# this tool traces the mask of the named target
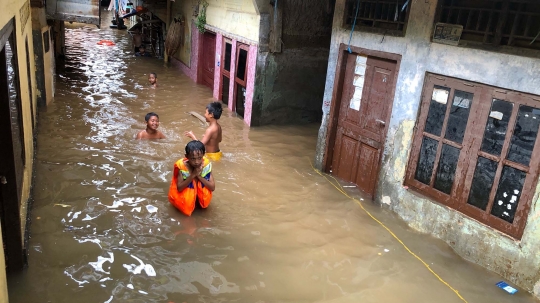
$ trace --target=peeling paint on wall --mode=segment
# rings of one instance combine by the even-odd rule
[[[376,200],[393,210],[411,227],[420,232],[430,234],[443,240],[464,258],[495,272],[540,297],[540,255],[537,250],[540,245],[540,183],[536,187],[527,225],[521,241],[513,239],[457,211],[416,194],[402,186],[409,157],[410,148],[426,73],[435,73],[513,90],[540,95],[540,79],[537,75],[540,68],[540,59],[475,49],[431,43],[430,38],[435,12],[435,2],[413,1],[405,37],[386,36],[382,40],[382,35],[357,31],[352,36],[351,45],[366,49],[397,54],[402,56],[389,128],[378,185]],[[335,10],[328,70],[322,108],[323,116],[318,139],[315,166],[322,169],[326,146],[330,111],[340,43],[348,44],[350,31],[342,27],[346,0],[337,0]]]

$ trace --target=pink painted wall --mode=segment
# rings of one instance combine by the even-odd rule
[[[254,89],[256,65],[258,47],[250,44],[249,49],[247,66],[248,64],[246,88],[246,96],[244,116],[244,121],[247,125],[251,125],[251,119]],[[172,57],[171,62],[176,66],[184,73],[194,81],[197,82],[198,74],[199,52],[202,41],[202,34],[199,33],[195,26],[192,26],[191,68]],[[220,88],[222,84],[221,71],[221,65],[222,53],[224,49],[223,40],[223,35],[216,32],[216,53],[215,60],[214,81],[213,98],[217,100],[221,100],[220,92]],[[228,108],[233,112],[235,111],[234,104],[234,95],[235,83],[234,78],[236,74],[237,44],[237,40],[232,40],[231,67],[230,73],[231,77],[229,88],[229,93]]]
[[[232,44],[231,63],[230,74],[231,76],[229,88],[229,97],[228,106],[230,110],[234,112],[236,108],[233,108],[234,104],[234,98],[233,100],[234,95],[234,91],[235,83],[234,78],[236,74],[236,57],[237,49],[236,51],[237,40],[232,40]]]
[[[191,27],[191,52],[190,67],[186,66],[185,64],[173,57],[171,57],[171,62],[176,66],[185,74],[195,82],[197,82],[197,76],[199,57],[199,45],[202,40],[201,35],[197,29],[194,22]]]
[[[253,102],[254,88],[256,71],[257,53],[258,48],[254,45],[249,45],[248,62],[247,78],[246,89],[246,96],[245,107],[244,120],[246,124],[250,126],[251,124],[252,106]]]
[[[221,63],[223,43],[223,36],[219,33],[217,33],[216,36],[216,48],[215,46],[216,52],[215,64],[214,85],[213,96],[215,100],[220,100],[220,89],[222,80],[221,77]]]

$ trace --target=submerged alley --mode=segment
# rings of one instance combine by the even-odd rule
[[[468,11],[466,1],[400,1],[376,10],[389,1],[319,1],[311,7],[304,1],[145,1],[106,3],[91,1],[94,18],[50,22],[39,8],[45,1],[10,0],[17,13],[0,31],[1,65],[7,72],[0,80],[2,91],[0,154],[5,160],[0,165],[0,215],[6,272],[0,271],[0,302],[322,302],[332,303],[367,302],[536,302],[540,292],[535,257],[537,209],[539,100],[519,86],[529,80],[509,81],[505,91],[491,66],[481,65],[486,75],[482,82],[475,71],[454,64],[453,57],[468,62],[487,52],[496,64],[520,57],[509,69],[515,74],[525,75],[522,65],[540,66],[533,57],[537,41],[525,46],[525,38],[539,28],[540,9],[526,1],[494,1],[490,12],[513,12],[508,21],[528,10],[528,29],[519,35],[523,23],[508,31],[501,25],[499,43],[528,48],[529,56],[464,47],[445,40],[457,36],[468,44],[483,27],[480,17],[476,31],[471,30],[474,17],[460,18],[449,13],[459,4],[464,14],[485,14],[482,4]],[[185,216],[170,204],[167,198],[174,163],[184,156],[188,130],[201,137],[207,126],[190,112],[204,114],[206,104],[218,100],[222,102],[223,158],[212,164],[216,187],[210,206]],[[158,113],[164,140],[135,140],[136,134],[147,126],[144,117],[149,112]],[[175,53],[167,54],[164,39],[171,24],[163,19],[174,20],[183,35]],[[148,56],[135,55],[136,27],[144,34],[148,29]],[[462,22],[462,32],[431,32],[433,17],[439,26]],[[151,11],[150,17],[128,16],[119,23],[119,16],[130,11]],[[511,295],[495,285],[503,280],[519,291]],[[434,62],[436,57],[451,66],[444,72]],[[149,73],[157,74],[157,88],[148,84]],[[194,12],[207,14],[206,25]],[[54,18],[66,18],[60,11]]]

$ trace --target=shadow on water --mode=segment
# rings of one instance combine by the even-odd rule
[[[133,57],[127,33],[81,25],[69,25],[66,31],[67,49],[65,68],[58,71],[55,101],[40,117],[34,196],[28,270],[10,278],[10,302],[354,302],[462,302],[453,292],[440,282],[353,202],[342,195],[311,169],[310,161],[315,149],[318,125],[250,128],[228,111],[222,116],[224,159],[214,165],[217,188],[210,209],[196,211],[192,217],[183,216],[167,202],[167,194],[173,163],[182,156],[187,139],[181,134],[188,129],[202,135],[205,126],[186,112],[201,111],[212,99],[209,89],[196,84],[173,68],[166,68],[158,59]],[[494,286],[501,278],[461,259],[443,242],[412,232],[392,214],[367,203],[366,207],[384,222],[437,272],[470,302],[534,302],[523,290],[511,297]],[[160,114],[161,129],[168,138],[159,142],[133,140],[136,132],[144,127],[144,116],[149,110]],[[160,87],[151,90],[147,84],[147,75],[156,71]],[[116,42],[113,47],[95,45],[101,38]]]

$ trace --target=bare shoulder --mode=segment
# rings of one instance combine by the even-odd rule
[[[135,138],[135,139],[139,140],[141,139],[145,139],[146,135],[146,131],[144,130],[142,130],[138,132]]]

